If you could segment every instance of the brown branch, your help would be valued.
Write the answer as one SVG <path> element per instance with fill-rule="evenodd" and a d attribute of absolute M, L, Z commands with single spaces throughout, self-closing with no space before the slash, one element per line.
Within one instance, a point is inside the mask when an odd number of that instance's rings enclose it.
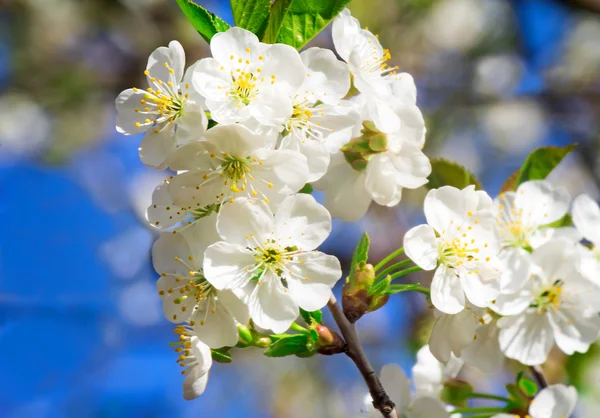
<path fill-rule="evenodd" d="M 350 323 L 337 303 L 335 296 L 332 294 L 328 303 L 328 307 L 343 336 L 346 343 L 346 349 L 345 353 L 356 365 L 369 389 L 373 402 L 373 406 L 382 413 L 385 418 L 398 418 L 398 414 L 393 403 L 387 394 L 368 359 L 358 338 L 354 325 Z"/>
<path fill-rule="evenodd" d="M 530 369 L 532 373 L 538 382 L 542 389 L 547 387 L 549 385 L 548 384 L 542 369 L 540 366 L 530 366 Z"/>

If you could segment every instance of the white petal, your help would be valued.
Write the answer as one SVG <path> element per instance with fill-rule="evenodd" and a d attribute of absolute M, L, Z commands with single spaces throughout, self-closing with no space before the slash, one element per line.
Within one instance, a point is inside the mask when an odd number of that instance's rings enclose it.
<path fill-rule="evenodd" d="M 199 140 L 207 128 L 208 120 L 204 108 L 199 104 L 188 102 L 183 108 L 180 116 L 176 120 L 177 124 L 176 133 L 177 145 L 181 146 L 193 141 Z"/>
<path fill-rule="evenodd" d="M 312 182 L 318 180 L 326 173 L 330 160 L 330 154 L 324 143 L 314 139 L 306 138 L 306 133 L 303 129 L 302 131 L 292 131 L 290 134 L 283 138 L 282 143 L 279 149 L 283 150 L 286 149 L 299 152 L 306 157 L 309 172 L 307 182 Z"/>
<path fill-rule="evenodd" d="M 420 267 L 425 270 L 433 270 L 437 265 L 438 253 L 437 248 L 438 246 L 435 232 L 431 226 L 427 225 L 420 225 L 413 228 L 406 233 L 404 237 L 404 246 L 406 255 Z"/>
<path fill-rule="evenodd" d="M 191 79 L 193 87 L 201 95 L 207 99 L 206 105 L 212 113 L 216 110 L 214 105 L 209 105 L 209 100 L 213 103 L 221 103 L 227 99 L 227 94 L 232 85 L 231 76 L 226 69 L 222 67 L 218 61 L 212 58 L 203 58 L 195 64 L 191 75 Z M 213 115 L 210 116 L 214 119 Z"/>
<path fill-rule="evenodd" d="M 577 260 L 577 255 L 576 248 L 573 243 L 563 238 L 559 238 L 550 241 L 535 250 L 532 254 L 532 262 L 541 267 L 544 273 L 544 277 L 548 280 L 555 281 L 551 278 L 562 279 L 569 276 L 564 276 L 565 270 L 573 267 L 573 263 L 567 263 L 567 260 Z"/>
<path fill-rule="evenodd" d="M 249 31 L 239 27 L 232 27 L 226 31 L 215 34 L 212 38 L 210 43 L 210 47 L 212 55 L 220 64 L 225 65 L 230 61 L 235 61 L 239 59 L 247 59 L 251 58 L 255 55 L 259 55 L 262 50 L 256 35 Z M 230 59 L 231 55 L 235 58 Z"/>
<path fill-rule="evenodd" d="M 217 289 L 232 289 L 244 287 L 254 274 L 251 270 L 254 266 L 255 262 L 254 254 L 241 246 L 221 241 L 209 246 L 206 251 L 203 266 L 204 275 L 209 282 Z"/>
<path fill-rule="evenodd" d="M 199 305 L 199 308 L 192 317 L 194 321 L 194 332 L 200 340 L 211 348 L 218 348 L 226 346 L 234 346 L 238 341 L 238 335 L 237 326 L 231 313 L 223 304 L 218 301 L 208 301 Z"/>
<path fill-rule="evenodd" d="M 296 246 L 300 249 L 306 251 L 315 249 L 324 242 L 329 235 L 332 228 L 331 217 L 326 208 L 316 202 L 313 196 L 306 194 L 297 194 L 288 197 L 281 203 L 275 215 L 275 235 L 285 242 L 281 245 L 287 245 Z"/>
<path fill-rule="evenodd" d="M 219 125 L 212 128 L 206 132 L 204 136 L 207 142 L 213 145 L 219 152 L 226 152 L 230 154 L 241 158 L 245 158 L 252 154 L 256 151 L 262 149 L 267 143 L 267 139 L 262 135 L 255 134 L 249 129 L 242 125 L 237 124 L 235 125 Z"/>
<path fill-rule="evenodd" d="M 181 300 L 179 290 L 182 289 L 189 277 L 186 273 L 180 277 L 166 276 L 161 276 L 156 283 L 156 287 L 162 303 L 162 308 L 165 318 L 171 322 L 176 324 L 184 322 L 188 322 L 196 305 L 195 298 L 188 298 Z"/>
<path fill-rule="evenodd" d="M 177 85 L 182 80 L 185 64 L 185 53 L 181 44 L 177 41 L 171 41 L 168 47 L 159 47 L 149 57 L 146 69 L 150 72 L 148 78 L 153 77 L 166 83 L 166 82 L 170 81 Z M 169 69 L 165 66 L 165 62 L 174 70 L 174 74 L 170 74 Z M 149 85 L 154 85 L 150 81 Z"/>
<path fill-rule="evenodd" d="M 285 122 L 291 117 L 293 110 L 292 103 L 288 96 L 283 94 L 278 90 L 272 86 L 263 86 L 256 98 L 247 106 L 248 114 L 264 125 L 277 127 L 279 131 Z"/>
<path fill-rule="evenodd" d="M 167 183 L 162 183 L 155 188 L 152 197 L 152 204 L 147 208 L 146 215 L 146 219 L 153 227 L 160 228 L 166 228 L 174 225 L 187 217 L 187 212 L 180 207 L 175 205 L 169 193 Z"/>
<path fill-rule="evenodd" d="M 455 315 L 440 314 L 432 330 L 429 342 L 429 346 L 432 354 L 442 363 L 446 363 L 450 361 L 452 352 L 457 356 L 461 356 L 461 351 L 471 343 L 472 343 L 476 332 L 476 328 L 479 324 L 478 320 L 471 309 L 466 309 Z"/>
<path fill-rule="evenodd" d="M 410 389 L 410 381 L 402 369 L 396 364 L 387 364 L 382 367 L 380 374 L 380 380 L 384 388 L 386 388 L 391 399 L 396 404 L 396 408 L 400 411 L 404 411 L 407 410 L 409 405 L 411 396 Z"/>
<path fill-rule="evenodd" d="M 491 303 L 500 293 L 500 271 L 493 268 L 487 263 L 480 263 L 477 270 L 466 271 L 461 268 L 460 278 L 466 297 L 474 305 L 480 307 L 488 307 Z"/>
<path fill-rule="evenodd" d="M 570 417 L 574 410 L 577 402 L 577 390 L 572 386 L 568 386 L 561 384 L 555 384 L 542 389 L 530 404 L 529 411 L 531 418 L 566 418 Z"/>
<path fill-rule="evenodd" d="M 600 246 L 600 208 L 597 203 L 587 195 L 583 194 L 574 199 L 572 211 L 573 222 L 584 237 L 596 245 Z"/>
<path fill-rule="evenodd" d="M 534 297 L 532 283 L 529 283 L 515 293 L 500 293 L 496 299 L 496 303 L 492 304 L 490 307 L 493 311 L 505 316 L 519 314 L 525 311 L 534 300 Z"/>
<path fill-rule="evenodd" d="M 284 150 L 266 150 L 261 153 L 263 165 L 255 166 L 252 170 L 252 174 L 256 177 L 261 179 L 273 185 L 272 191 L 281 194 L 287 195 L 298 191 L 305 185 L 308 179 L 308 165 L 305 156 L 296 151 Z"/>
<path fill-rule="evenodd" d="M 226 307 L 235 319 L 235 320 L 244 325 L 248 323 L 250 316 L 248 307 L 244 301 L 242 300 L 243 296 L 243 292 L 226 290 L 219 290 L 218 295 L 219 301 Z"/>
<path fill-rule="evenodd" d="M 355 35 L 357 35 L 361 29 L 360 24 L 357 19 L 351 16 L 349 9 L 345 8 L 334 20 L 332 26 L 332 36 L 334 45 L 337 53 L 346 61 L 348 61 L 351 52 L 354 46 Z"/>
<path fill-rule="evenodd" d="M 498 338 L 498 330 L 495 320 L 489 324 L 481 325 L 477 328 L 474 341 L 462 351 L 462 358 L 468 364 L 475 367 L 484 373 L 488 374 L 493 373 L 501 369 L 504 363 L 504 355 L 500 349 Z"/>
<path fill-rule="evenodd" d="M 273 215 L 266 203 L 260 200 L 254 199 L 238 198 L 232 203 L 228 203 L 222 206 L 218 214 L 217 229 L 223 240 L 236 244 L 244 246 L 248 246 L 248 242 L 254 243 L 258 242 L 262 245 L 267 238 L 271 236 L 271 232 L 275 230 Z M 251 239 L 251 234 L 253 234 L 256 240 Z"/>
<path fill-rule="evenodd" d="M 178 148 L 171 154 L 168 161 L 169 167 L 172 171 L 205 170 L 212 169 L 214 164 L 211 160 L 208 149 L 207 141 L 200 141 L 198 142 L 193 142 Z"/>
<path fill-rule="evenodd" d="M 565 301 L 561 307 L 557 312 L 549 312 L 548 316 L 554 332 L 554 337 L 559 348 L 564 352 L 569 355 L 579 352 L 583 353 L 587 351 L 591 343 L 598 339 L 600 335 L 600 317 L 597 312 L 586 313 L 581 310 L 582 306 L 574 306 L 571 301 Z"/>
<path fill-rule="evenodd" d="M 200 373 L 200 369 L 196 368 L 192 368 L 186 375 L 183 384 L 183 398 L 186 400 L 193 400 L 202 395 L 206 388 L 208 381 L 209 373 Z"/>
<path fill-rule="evenodd" d="M 185 238 L 189 245 L 197 265 L 201 265 L 203 259 L 203 255 L 207 247 L 221 239 L 216 228 L 217 216 L 215 213 L 196 220 L 191 224 L 184 227 L 178 230 L 176 235 L 181 235 Z"/>
<path fill-rule="evenodd" d="M 546 315 L 540 315 L 535 311 L 531 311 L 517 316 L 505 317 L 498 321 L 498 326 L 501 328 L 499 336 L 499 343 L 501 349 L 507 357 L 517 360 L 526 365 L 539 365 L 546 361 L 548 354 L 554 343 L 553 332 Z"/>
<path fill-rule="evenodd" d="M 155 270 L 159 275 L 166 273 L 170 273 L 187 278 L 190 269 L 184 264 L 190 265 L 198 271 L 202 266 L 202 252 L 193 254 L 189 244 L 183 235 L 179 234 L 174 234 L 170 232 L 162 232 L 152 247 L 152 259 Z M 187 262 L 185 264 L 175 258 L 179 258 Z"/>
<path fill-rule="evenodd" d="M 127 135 L 132 135 L 147 131 L 152 126 L 144 122 L 149 117 L 149 115 L 140 111 L 143 108 L 139 101 L 144 99 L 146 94 L 145 90 L 132 89 L 128 89 L 121 92 L 115 100 L 115 104 L 118 112 L 116 124 L 116 128 L 118 132 Z M 154 120 L 154 115 L 150 115 L 150 119 Z M 139 127 L 135 124 L 140 123 Z"/>
<path fill-rule="evenodd" d="M 300 95 L 306 95 L 306 99 L 312 102 L 321 101 L 325 103 L 332 103 L 344 97 L 350 89 L 350 76 L 348 68 L 346 64 L 338 60 L 332 50 L 314 47 L 301 52 L 300 56 L 307 69 L 307 76 L 299 91 Z M 309 93 L 305 93 L 308 89 Z"/>
<path fill-rule="evenodd" d="M 280 279 L 269 270 L 264 275 L 257 284 L 248 302 L 251 316 L 254 322 L 260 327 L 271 330 L 275 333 L 280 333 L 285 332 L 299 315 L 298 307 L 289 292 L 287 292 Z"/>
<path fill-rule="evenodd" d="M 440 400 L 432 397 L 425 396 L 421 396 L 414 400 L 408 411 L 410 418 L 449 418 L 450 416 L 448 412 L 446 411 L 445 406 Z"/>
<path fill-rule="evenodd" d="M 515 206 L 519 209 L 523 209 L 522 216 L 523 222 L 527 225 L 532 225 L 539 226 L 551 223 L 562 218 L 568 212 L 570 201 L 570 196 L 566 189 L 560 187 L 556 187 L 547 181 L 543 180 L 535 180 L 523 183 L 517 188 L 515 199 Z"/>
<path fill-rule="evenodd" d="M 429 191 L 425 199 L 424 206 L 424 210 L 427 221 L 436 231 L 440 232 L 448 227 L 452 221 L 459 224 L 461 220 L 465 220 L 475 219 L 483 223 L 486 218 L 492 219 L 492 201 L 486 193 L 481 191 L 475 191 L 473 187 L 468 187 L 462 190 L 449 186 L 443 186 L 443 187 Z"/>
<path fill-rule="evenodd" d="M 412 370 L 412 379 L 415 389 L 418 394 L 427 394 L 438 397 L 442 389 L 445 380 L 443 364 L 437 360 L 430 350 L 429 345 L 424 345 L 417 353 L 417 358 Z"/>
<path fill-rule="evenodd" d="M 399 129 L 389 133 L 388 138 L 389 141 L 399 141 L 410 144 L 418 149 L 422 148 L 425 142 L 425 122 L 422 114 L 418 107 L 414 105 L 396 107 L 395 111 L 396 115 L 400 118 L 401 122 Z"/>
<path fill-rule="evenodd" d="M 399 105 L 416 105 L 416 98 L 417 94 L 416 87 L 413 77 L 407 73 L 400 73 L 390 78 L 392 79 L 391 85 L 393 97 L 395 97 Z"/>
<path fill-rule="evenodd" d="M 261 74 L 268 80 L 273 80 L 272 86 L 283 95 L 289 96 L 297 91 L 304 81 L 306 73 L 304 64 L 303 64 L 299 54 L 296 49 L 288 45 L 280 44 L 274 44 L 267 47 L 264 54 L 264 64 Z M 273 74 L 276 78 L 271 78 Z"/>
<path fill-rule="evenodd" d="M 443 265 L 440 265 L 435 272 L 431 285 L 431 299 L 434 306 L 442 312 L 449 314 L 456 314 L 463 310 L 465 306 L 465 296 L 460 278 L 455 273 L 453 269 L 450 269 Z"/>
<path fill-rule="evenodd" d="M 319 252 L 308 252 L 298 255 L 298 263 L 287 263 L 291 271 L 287 276 L 288 290 L 296 304 L 306 311 L 313 311 L 323 308 L 327 303 L 331 294 L 331 290 L 335 284 L 342 276 L 342 272 L 339 260 L 336 257 Z"/>
<path fill-rule="evenodd" d="M 508 247 L 501 251 L 498 256 L 503 266 L 503 270 L 501 278 L 501 290 L 503 294 L 515 293 L 519 291 L 530 277 L 532 270 L 532 262 L 530 253 L 525 250 L 520 248 Z"/>
<path fill-rule="evenodd" d="M 383 132 L 395 132 L 399 130 L 401 126 L 401 120 L 394 110 L 386 100 L 381 100 L 379 95 L 377 96 L 367 96 L 366 107 L 371 120 L 375 123 L 376 127 Z"/>
<path fill-rule="evenodd" d="M 145 135 L 138 149 L 141 161 L 147 166 L 161 170 L 166 168 L 168 159 L 174 151 L 176 147 L 175 133 L 174 133 L 172 124 L 169 124 L 159 129 L 159 127 L 149 129 Z"/>

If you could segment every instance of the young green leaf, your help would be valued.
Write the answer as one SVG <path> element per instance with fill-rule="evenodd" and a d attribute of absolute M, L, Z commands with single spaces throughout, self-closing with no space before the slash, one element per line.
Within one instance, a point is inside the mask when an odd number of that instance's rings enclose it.
<path fill-rule="evenodd" d="M 362 261 L 367 262 L 368 258 L 368 254 L 370 243 L 369 235 L 365 232 L 361 238 L 354 252 L 350 268 L 350 277 L 353 277 L 354 273 L 355 273 L 357 264 Z"/>
<path fill-rule="evenodd" d="M 379 296 L 387 293 L 386 292 L 386 291 L 390 285 L 391 281 L 391 276 L 389 275 L 385 277 L 385 278 L 378 282 L 374 285 L 368 290 L 368 296 Z"/>
<path fill-rule="evenodd" d="M 223 32 L 230 28 L 229 24 L 214 14 L 209 12 L 204 8 L 200 6 L 191 0 L 176 0 L 179 6 L 186 17 L 194 27 L 208 43 L 214 35 L 219 32 Z"/>
<path fill-rule="evenodd" d="M 275 0 L 271 8 L 271 11 L 265 32 L 262 40 L 267 43 L 284 43 L 300 49 L 321 31 L 334 18 L 338 15 L 351 0 Z"/>
<path fill-rule="evenodd" d="M 444 186 L 451 186 L 461 189 L 474 184 L 476 189 L 481 190 L 482 188 L 481 184 L 477 178 L 464 167 L 454 162 L 440 158 L 431 159 L 432 171 L 428 179 L 429 181 L 426 185 L 430 190 Z"/>
<path fill-rule="evenodd" d="M 575 149 L 576 144 L 572 144 L 562 148 L 551 146 L 538 148 L 529 154 L 520 170 L 515 186 L 515 188 L 525 181 L 534 180 L 541 180 L 546 178 L 550 173 L 563 159 L 566 156 Z"/>
<path fill-rule="evenodd" d="M 285 336 L 272 343 L 264 352 L 264 355 L 270 357 L 282 357 L 292 355 L 304 354 L 308 352 L 307 345 L 312 344 L 312 336 L 309 334 L 295 334 Z"/>
<path fill-rule="evenodd" d="M 521 391 L 527 396 L 529 397 L 533 397 L 537 394 L 538 390 L 538 385 L 533 381 L 529 379 L 521 377 L 518 381 L 518 386 Z"/>
<path fill-rule="evenodd" d="M 322 314 L 321 310 L 311 311 L 313 312 L 306 311 L 302 309 L 300 309 L 300 313 L 305 322 L 310 325 L 313 321 L 311 320 L 313 320 L 320 324 L 322 323 Z"/>
<path fill-rule="evenodd" d="M 256 34 L 260 39 L 265 29 L 271 5 L 271 0 L 230 0 L 231 7 L 234 19 L 235 25 L 248 30 Z"/>
<path fill-rule="evenodd" d="M 385 294 L 393 294 L 405 291 L 410 291 L 416 289 L 417 289 L 421 286 L 418 284 L 392 284 L 394 285 L 389 285 L 385 292 Z"/>

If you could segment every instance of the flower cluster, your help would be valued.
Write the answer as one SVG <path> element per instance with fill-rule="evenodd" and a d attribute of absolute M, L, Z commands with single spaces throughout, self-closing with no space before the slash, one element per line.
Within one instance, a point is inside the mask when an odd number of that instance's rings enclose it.
<path fill-rule="evenodd" d="M 372 201 L 390 207 L 400 203 L 403 188 L 415 189 L 427 183 L 433 167 L 422 151 L 425 141 L 425 122 L 416 102 L 416 88 L 412 77 L 387 64 L 391 53 L 345 9 L 332 23 L 332 38 L 340 61 L 331 50 L 311 47 L 300 53 L 289 45 L 261 43 L 256 35 L 237 26 L 214 35 L 210 42 L 211 57 L 201 59 L 186 69 L 183 47 L 176 41 L 151 53 L 145 74 L 149 87 L 124 90 L 116 99 L 118 131 L 128 135 L 145 133 L 139 148 L 140 160 L 150 167 L 172 171 L 154 191 L 146 220 L 160 232 L 151 254 L 158 276 L 157 289 L 166 319 L 175 325 L 177 361 L 183 369 L 185 400 L 203 394 L 212 362 L 233 347 L 265 346 L 272 356 L 346 353 L 356 361 L 364 361 L 342 338 L 321 324 L 321 309 L 333 301 L 331 291 L 343 274 L 338 258 L 316 250 L 330 235 L 333 216 L 352 222 L 364 217 Z M 445 186 L 429 190 L 424 202 L 425 223 L 406 232 L 403 246 L 374 267 L 367 260 L 368 241 L 355 255 L 343 294 L 344 313 L 349 325 L 368 312 L 381 308 L 393 293 L 413 289 L 429 295 L 435 319 L 428 346 L 421 348 L 413 372 L 414 388 L 398 366 L 384 366 L 380 379 L 401 416 L 417 418 L 458 416 L 463 410 L 445 404 L 448 390 L 464 362 L 488 374 L 499 369 L 507 357 L 532 366 L 544 363 L 554 344 L 566 354 L 585 351 L 600 335 L 600 207 L 585 194 L 572 201 L 568 192 L 545 180 L 530 180 L 493 199 L 483 190 Z M 556 385 L 515 400 L 507 399 L 503 412 L 529 413 L 531 417 L 569 416 L 577 399 L 573 388 Z M 394 280 L 416 270 L 433 271 L 430 290 L 414 284 L 391 284 Z M 311 195 L 312 186 L 324 192 L 324 206 Z M 382 268 L 404 251 L 408 260 Z M 370 415 L 376 416 L 385 409 L 375 400 Z M 284 344 L 288 337 L 296 338 L 294 351 Z M 301 314 L 309 329 L 294 323 Z M 417 266 L 397 270 L 410 262 Z M 290 328 L 302 334 L 286 334 Z"/>
<path fill-rule="evenodd" d="M 145 133 L 139 149 L 140 160 L 150 167 L 175 171 L 154 192 L 146 219 L 161 232 L 152 252 L 154 266 L 160 277 L 156 285 L 166 319 L 178 325 L 175 332 L 181 337 L 180 364 L 188 368 L 185 393 L 201 387 L 188 376 L 203 377 L 210 366 L 203 343 L 212 349 L 237 345 L 239 326 L 249 324 L 274 333 L 284 333 L 298 317 L 300 309 L 310 312 L 323 308 L 342 273 L 338 259 L 315 250 L 331 233 L 331 212 L 345 220 L 356 220 L 365 214 L 371 201 L 390 206 L 398 204 L 403 187 L 415 188 L 423 185 L 432 168 L 422 151 L 425 130 L 423 118 L 416 104 L 416 88 L 411 77 L 387 66 L 388 52 L 383 50 L 375 35 L 361 29 L 346 9 L 334 22 L 334 41 L 342 62 L 329 50 L 312 47 L 300 53 L 288 45 L 261 43 L 255 34 L 238 27 L 216 34 L 210 42 L 212 57 L 202 59 L 185 69 L 185 53 L 177 40 L 151 53 L 145 73 L 149 87 L 124 90 L 117 98 L 117 130 L 127 135 Z M 307 194 L 297 194 L 310 181 L 325 189 L 325 208 Z M 346 100 L 351 88 L 351 75 L 360 94 Z"/>

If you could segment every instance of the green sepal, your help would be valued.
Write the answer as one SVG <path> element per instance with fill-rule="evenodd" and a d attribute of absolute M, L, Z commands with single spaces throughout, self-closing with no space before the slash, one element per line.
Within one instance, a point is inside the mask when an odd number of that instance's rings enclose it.
<path fill-rule="evenodd" d="M 313 187 L 310 183 L 306 183 L 298 192 L 298 193 L 311 194 L 312 194 L 314 190 Z"/>
<path fill-rule="evenodd" d="M 314 321 L 317 323 L 321 324 L 322 322 L 322 311 L 320 310 L 313 311 L 311 312 L 300 309 L 300 313 L 303 319 L 306 323 L 306 324 L 311 325 Z"/>
<path fill-rule="evenodd" d="M 232 358 L 230 354 L 228 352 L 230 349 L 230 347 L 222 347 L 224 348 L 216 349 L 211 349 L 211 355 L 213 360 L 220 363 L 230 363 L 232 362 Z"/>
<path fill-rule="evenodd" d="M 468 403 L 469 396 L 473 393 L 473 386 L 468 382 L 456 379 L 452 379 L 445 382 L 442 391 L 440 395 L 441 400 L 448 404 L 463 408 L 467 407 Z"/>
<path fill-rule="evenodd" d="M 208 43 L 216 33 L 223 32 L 229 29 L 230 25 L 214 14 L 197 4 L 191 0 L 175 0 L 186 17 L 194 27 Z"/>
<path fill-rule="evenodd" d="M 292 335 L 288 335 L 282 336 L 272 343 L 269 346 L 264 352 L 264 355 L 270 357 L 282 357 L 292 355 L 304 355 L 317 353 L 316 352 L 312 334 L 296 334 Z"/>

